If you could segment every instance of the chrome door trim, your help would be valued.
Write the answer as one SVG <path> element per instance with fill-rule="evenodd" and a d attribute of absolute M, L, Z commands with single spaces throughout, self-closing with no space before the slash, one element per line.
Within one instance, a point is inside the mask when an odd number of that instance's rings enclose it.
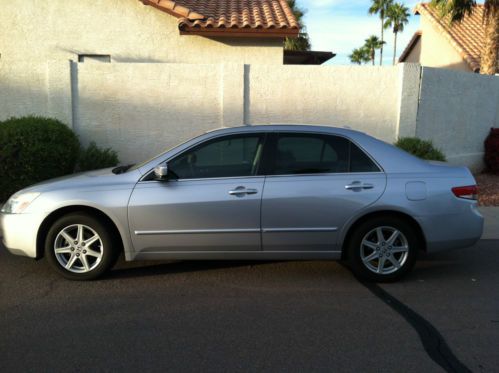
<path fill-rule="evenodd" d="M 144 230 L 134 231 L 135 235 L 156 235 L 177 234 L 211 234 L 216 233 L 214 234 L 223 233 L 260 233 L 260 229 L 256 228 L 252 229 L 251 227 L 247 229 L 207 229 L 185 230 L 152 230 L 148 231 Z"/>
<path fill-rule="evenodd" d="M 268 233 L 287 232 L 334 232 L 338 230 L 338 228 L 336 227 L 312 227 L 310 228 L 266 228 L 262 229 L 263 234 L 264 233 Z"/>

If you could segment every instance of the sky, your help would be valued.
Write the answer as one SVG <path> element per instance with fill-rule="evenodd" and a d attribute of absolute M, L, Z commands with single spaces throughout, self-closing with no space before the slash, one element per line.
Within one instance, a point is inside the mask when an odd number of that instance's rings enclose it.
<path fill-rule="evenodd" d="M 298 4 L 307 10 L 305 22 L 312 44 L 312 49 L 319 51 L 331 51 L 337 54 L 333 59 L 325 64 L 340 65 L 351 64 L 348 57 L 352 50 L 363 45 L 365 39 L 372 35 L 380 36 L 381 28 L 381 23 L 378 15 L 369 15 L 368 11 L 371 1 L 367 0 L 298 0 Z M 411 17 L 403 32 L 398 34 L 397 49 L 397 58 L 405 48 L 412 36 L 419 28 L 419 16 L 413 15 L 413 9 L 419 1 L 409 0 L 395 0 L 402 3 L 410 9 Z M 393 56 L 393 32 L 388 28 L 385 32 L 385 43 L 383 54 L 383 65 L 391 65 Z M 376 63 L 379 64 L 379 55 L 376 55 Z"/>

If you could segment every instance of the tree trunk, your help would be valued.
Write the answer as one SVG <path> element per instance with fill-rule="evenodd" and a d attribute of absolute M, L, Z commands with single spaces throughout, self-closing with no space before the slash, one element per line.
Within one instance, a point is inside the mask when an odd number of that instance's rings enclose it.
<path fill-rule="evenodd" d="M 491 6 L 485 21 L 485 37 L 484 44 L 481 55 L 481 62 L 480 73 L 483 74 L 493 75 L 499 72 L 498 68 L 499 62 L 498 63 L 499 55 L 499 5 Z"/>
<path fill-rule="evenodd" d="M 397 42 L 397 34 L 399 33 L 395 32 L 394 33 L 394 45 L 393 60 L 393 64 L 394 66 L 396 62 L 396 58 Z"/>
<path fill-rule="evenodd" d="M 381 40 L 380 57 L 380 66 L 382 65 L 383 59 L 383 50 L 384 32 L 384 16 L 382 13 L 381 20 Z"/>
<path fill-rule="evenodd" d="M 375 63 L 375 50 L 373 50 L 375 49 L 371 50 L 371 58 L 372 64 L 374 67 Z"/>

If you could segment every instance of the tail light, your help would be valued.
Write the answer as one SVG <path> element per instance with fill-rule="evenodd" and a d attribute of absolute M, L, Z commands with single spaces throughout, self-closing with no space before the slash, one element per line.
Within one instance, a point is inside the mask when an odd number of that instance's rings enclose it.
<path fill-rule="evenodd" d="M 478 196 L 478 188 L 475 184 L 471 186 L 464 186 L 456 187 L 452 188 L 452 191 L 455 196 L 459 198 L 467 199 L 472 200 L 477 200 Z"/>

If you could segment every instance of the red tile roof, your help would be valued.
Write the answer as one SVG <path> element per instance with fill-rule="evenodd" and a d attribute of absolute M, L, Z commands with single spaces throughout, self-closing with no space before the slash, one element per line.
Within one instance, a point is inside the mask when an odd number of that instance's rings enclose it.
<path fill-rule="evenodd" d="M 150 5 L 178 18 L 179 29 L 182 34 L 200 34 L 208 36 L 251 36 L 292 37 L 299 34 L 299 26 L 286 0 L 175 0 L 140 0 L 146 5 Z"/>
<path fill-rule="evenodd" d="M 465 16 L 461 22 L 450 23 L 448 16 L 442 18 L 439 14 L 438 10 L 432 7 L 427 3 L 421 3 L 416 6 L 415 10 L 415 14 L 420 14 L 427 17 L 436 27 L 449 42 L 461 55 L 473 71 L 479 71 L 480 67 L 480 57 L 484 41 L 485 35 L 484 31 L 485 27 L 483 21 L 484 5 L 477 5 L 471 16 Z"/>

